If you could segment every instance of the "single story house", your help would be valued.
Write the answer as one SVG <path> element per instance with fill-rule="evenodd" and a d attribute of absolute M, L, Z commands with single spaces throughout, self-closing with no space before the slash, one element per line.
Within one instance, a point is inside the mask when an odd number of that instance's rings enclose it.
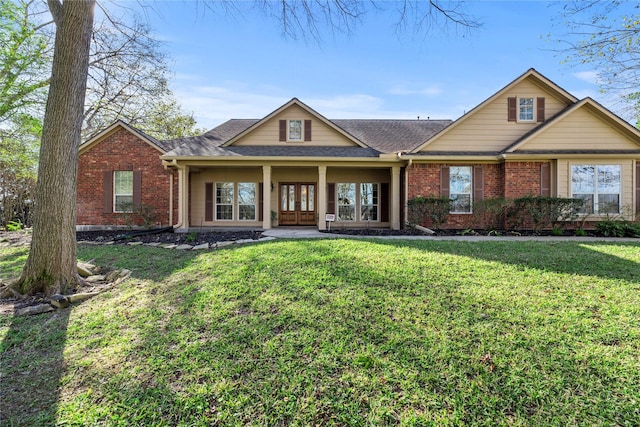
<path fill-rule="evenodd" d="M 480 199 L 534 195 L 583 198 L 586 202 L 585 215 L 596 220 L 604 214 L 602 207 L 606 204 L 607 211 L 634 216 L 640 214 L 640 131 L 592 99 L 579 99 L 531 68 L 457 120 L 330 120 L 295 97 L 260 120 L 231 119 L 202 135 L 166 141 L 157 140 L 119 120 L 80 147 L 77 210 L 78 229 L 104 228 L 140 225 L 144 221 L 183 230 L 198 227 L 247 227 L 267 229 L 272 227 L 301 225 L 327 229 L 327 218 L 342 227 L 371 227 L 399 229 L 407 222 L 407 201 L 417 196 L 443 195 L 453 201 L 448 227 L 458 227 Z M 131 215 L 132 206 L 144 207 L 141 215 Z"/>

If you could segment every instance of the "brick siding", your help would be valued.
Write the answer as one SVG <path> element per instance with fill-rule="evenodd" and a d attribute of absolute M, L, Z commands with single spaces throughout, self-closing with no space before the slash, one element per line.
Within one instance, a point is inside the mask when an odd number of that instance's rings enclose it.
<path fill-rule="evenodd" d="M 467 166 L 482 166 L 484 183 L 483 190 L 484 199 L 497 198 L 516 198 L 531 195 L 540 195 L 541 181 L 541 168 L 542 162 L 509 162 L 496 164 L 463 164 Z M 408 191 L 408 199 L 420 196 L 440 196 L 441 178 L 441 166 L 449 166 L 460 165 L 460 163 L 414 163 L 407 169 Z M 453 214 L 448 217 L 448 222 L 443 224 L 443 228 L 452 228 L 457 229 L 474 228 L 473 215 L 463 214 Z M 426 223 L 422 225 L 431 226 Z"/>
<path fill-rule="evenodd" d="M 77 203 L 77 224 L 110 227 L 143 224 L 142 219 L 135 215 L 120 213 L 103 213 L 103 183 L 105 171 L 128 170 L 141 171 L 141 204 L 152 206 L 155 216 L 153 223 L 156 226 L 169 226 L 170 174 L 174 173 L 174 187 L 173 196 L 174 222 L 177 222 L 177 205 L 178 185 L 177 174 L 164 169 L 159 157 L 161 153 L 137 136 L 123 128 L 118 128 L 114 132 L 79 156 Z"/>

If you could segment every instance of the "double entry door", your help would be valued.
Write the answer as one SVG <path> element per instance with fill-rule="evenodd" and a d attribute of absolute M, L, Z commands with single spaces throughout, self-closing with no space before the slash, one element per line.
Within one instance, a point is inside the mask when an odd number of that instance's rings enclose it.
<path fill-rule="evenodd" d="M 279 194 L 279 206 L 278 225 L 316 225 L 316 183 L 298 182 L 296 183 L 280 183 Z"/>

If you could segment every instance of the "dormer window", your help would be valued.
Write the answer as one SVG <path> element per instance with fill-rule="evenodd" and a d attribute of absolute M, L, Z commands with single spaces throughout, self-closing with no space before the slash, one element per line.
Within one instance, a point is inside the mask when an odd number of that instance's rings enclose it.
<path fill-rule="evenodd" d="M 532 123 L 534 122 L 541 123 L 545 121 L 545 97 L 508 97 L 508 121 L 522 123 Z"/>
<path fill-rule="evenodd" d="M 288 141 L 302 141 L 302 120 L 288 120 Z"/>
<path fill-rule="evenodd" d="M 519 98 L 519 112 L 518 121 L 525 122 L 534 122 L 534 98 Z"/>
<path fill-rule="evenodd" d="M 306 142 L 311 141 L 312 125 L 312 120 L 291 119 L 287 120 L 279 120 L 279 141 L 286 142 Z"/>

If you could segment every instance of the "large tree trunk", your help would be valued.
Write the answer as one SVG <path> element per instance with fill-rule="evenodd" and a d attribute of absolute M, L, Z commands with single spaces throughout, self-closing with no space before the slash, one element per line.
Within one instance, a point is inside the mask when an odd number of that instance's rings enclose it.
<path fill-rule="evenodd" d="M 76 270 L 76 240 L 75 236 L 78 153 L 87 80 L 88 66 L 95 0 L 65 0 L 63 4 L 58 0 L 47 0 L 56 25 L 56 35 L 51 79 L 43 126 L 35 204 L 31 250 L 16 290 L 24 294 L 43 292 L 47 295 L 66 292 L 77 284 L 79 279 Z"/>

